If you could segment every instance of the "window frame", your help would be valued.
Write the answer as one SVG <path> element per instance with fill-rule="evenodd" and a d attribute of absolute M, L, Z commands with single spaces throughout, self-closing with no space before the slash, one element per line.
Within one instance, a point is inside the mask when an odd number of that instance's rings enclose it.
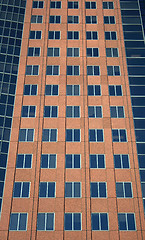
<path fill-rule="evenodd" d="M 116 197 L 119 198 L 133 198 L 133 193 L 132 182 L 116 182 Z M 119 191 L 118 188 L 119 184 L 120 185 L 122 186 L 121 192 L 122 193 L 118 192 Z M 130 189 L 129 188 L 130 192 L 131 193 L 126 192 L 129 190 L 125 187 L 128 185 Z M 121 196 L 118 195 L 121 194 Z"/>
<path fill-rule="evenodd" d="M 41 154 L 41 169 L 56 169 L 57 167 L 57 154 Z M 47 163 L 48 167 L 42 167 L 43 163 L 44 160 L 42 159 L 45 155 L 47 158 Z M 51 157 L 54 157 L 55 159 L 54 163 L 54 167 L 50 167 L 51 159 Z"/>
<path fill-rule="evenodd" d="M 61 24 L 61 16 L 59 15 L 50 15 L 49 18 L 49 24 Z"/>
<path fill-rule="evenodd" d="M 24 213 L 20 213 L 15 212 L 11 213 L 10 217 L 9 230 L 10 231 L 27 231 L 27 227 L 28 217 L 28 213 L 22 212 Z M 11 229 L 12 222 L 12 220 L 13 222 L 12 217 L 14 217 L 14 215 L 17 215 L 17 224 L 14 225 L 18 225 L 16 227 L 16 229 Z M 25 216 L 25 229 L 19 229 L 19 228 L 21 224 L 20 220 L 21 222 L 21 217 L 22 215 Z"/>
<path fill-rule="evenodd" d="M 32 105 L 24 105 L 22 106 L 21 117 L 24 118 L 35 118 L 36 116 L 36 106 Z M 27 113 L 25 113 L 24 112 L 25 110 L 23 109 L 27 109 Z M 34 113 L 32 109 L 32 107 L 34 109 Z M 26 115 L 27 114 L 27 117 Z M 32 115 L 34 116 L 31 116 Z"/>
<path fill-rule="evenodd" d="M 81 198 L 82 197 L 81 188 L 81 182 L 65 182 L 65 198 Z M 67 185 L 71 185 L 71 191 L 70 196 L 67 192 L 66 194 L 67 189 Z M 76 196 L 77 194 L 78 193 L 74 191 L 76 191 L 75 186 L 77 183 L 79 186 L 79 194 L 78 195 L 80 196 Z"/>
<path fill-rule="evenodd" d="M 117 40 L 117 32 L 115 31 L 105 31 L 105 40 Z M 108 36 L 107 37 L 107 35 L 108 35 Z M 113 37 L 113 35 L 114 35 L 114 36 Z"/>
<path fill-rule="evenodd" d="M 89 129 L 89 142 L 98 142 L 104 142 L 104 129 Z M 95 138 L 95 141 L 94 140 L 94 138 L 92 141 L 91 138 L 91 134 L 95 135 L 92 137 L 96 137 Z M 99 136 L 98 138 L 98 135 L 100 131 L 100 135 L 101 133 L 101 140 L 99 140 L 97 139 L 100 138 Z M 93 134 L 92 132 L 93 130 Z"/>
<path fill-rule="evenodd" d="M 109 231 L 109 218 L 108 213 L 100 212 L 102 213 L 97 213 L 93 212 L 92 214 L 91 212 L 91 227 L 92 231 Z M 93 224 L 94 226 L 93 219 L 93 218 L 96 214 L 96 218 L 98 215 L 99 219 L 99 223 L 98 221 L 99 229 L 94 229 Z M 104 214 L 105 215 L 107 222 L 106 221 L 107 227 L 107 228 L 106 230 L 103 226 L 103 220 L 102 222 L 101 218 Z"/>
<path fill-rule="evenodd" d="M 32 167 L 32 162 L 33 154 L 17 154 L 16 168 L 18 169 L 31 169 Z M 20 167 L 17 166 L 18 162 L 18 157 L 21 157 L 19 156 L 23 156 L 23 161 L 22 164 L 23 162 L 22 166 L 24 167 Z M 31 164 L 29 168 L 27 167 L 28 168 L 25 167 L 26 165 L 26 160 L 27 162 L 26 157 L 29 157 L 27 156 L 32 156 L 30 157 L 31 159 L 30 158 Z"/>
<path fill-rule="evenodd" d="M 37 231 L 54 231 L 55 229 L 55 213 L 51 212 L 47 213 L 49 212 L 45 213 L 43 212 L 38 212 L 37 215 Z M 38 229 L 38 218 L 40 215 L 44 214 L 44 228 L 42 229 Z M 53 214 L 53 218 L 52 223 L 53 227 L 52 228 L 54 229 L 47 229 L 47 225 L 48 223 L 47 222 L 49 217 L 47 216 L 51 215 Z M 41 223 L 43 222 L 41 221 L 40 221 Z"/>
<path fill-rule="evenodd" d="M 19 140 L 17 141 L 21 142 L 34 142 L 34 137 L 35 129 L 30 129 L 26 128 L 28 129 L 24 128 L 20 128 L 19 130 Z M 33 138 L 32 136 L 33 139 L 28 141 L 28 140 L 27 139 L 31 136 L 28 136 L 28 135 L 30 131 L 28 130 L 34 130 L 30 132 L 33 132 L 30 134 L 33 134 Z M 23 132 L 24 135 L 24 131 L 23 130 L 25 130 L 25 140 L 20 140 L 21 137 L 20 134 L 22 134 L 22 130 Z M 22 138 L 24 137 L 23 135 Z M 27 141 L 26 141 L 26 140 L 27 140 Z"/>
<path fill-rule="evenodd" d="M 22 199 L 26 198 L 30 198 L 30 190 L 31 182 L 20 182 L 16 181 L 15 183 L 14 181 L 13 192 L 13 198 L 24 198 Z M 27 183 L 28 187 L 27 191 L 28 189 L 27 196 L 23 196 L 23 191 L 25 188 Z M 20 190 L 19 188 L 20 192 L 19 196 L 15 196 L 19 193 L 15 192 L 19 190 L 15 188 L 19 187 L 17 186 L 20 185 Z"/>
<path fill-rule="evenodd" d="M 107 197 L 107 182 L 90 182 L 90 197 L 93 198 L 98 198 L 96 199 L 101 198 L 106 199 Z M 101 193 L 102 189 L 101 191 L 101 186 L 103 186 L 104 190 L 103 188 L 103 192 L 105 189 L 105 192 L 103 193 Z M 93 192 L 94 188 L 93 185 L 94 185 L 96 189 L 95 191 L 97 192 Z"/>
<path fill-rule="evenodd" d="M 80 65 L 67 65 L 67 76 L 80 76 Z"/>
<path fill-rule="evenodd" d="M 79 16 L 75 15 L 70 16 L 72 15 L 68 15 L 67 18 L 67 23 L 70 24 L 79 24 Z"/>
<path fill-rule="evenodd" d="M 28 51 L 27 56 L 30 57 L 39 57 L 41 52 L 41 48 L 39 47 L 28 47 Z M 33 53 L 30 52 L 31 50 L 32 52 Z M 38 51 L 38 52 L 37 53 L 37 51 Z M 30 53 L 31 53 L 31 54 L 30 55 Z M 38 53 L 39 53 L 39 54 L 38 55 Z"/>
<path fill-rule="evenodd" d="M 125 118 L 125 115 L 124 106 L 110 106 L 110 114 L 111 118 Z M 119 113 L 120 110 L 118 109 L 121 109 L 121 112 Z M 115 112 L 115 116 L 114 114 Z"/>
<path fill-rule="evenodd" d="M 105 169 L 106 168 L 105 159 L 105 154 L 91 154 L 89 155 L 90 169 Z M 99 157 L 102 157 L 103 159 L 103 163 L 104 167 L 99 167 Z M 96 164 L 96 167 L 90 167 L 94 164 L 91 163 L 91 157 L 96 159 L 92 159 L 95 160 Z"/>
<path fill-rule="evenodd" d="M 88 118 L 102 118 L 103 117 L 102 110 L 102 106 L 88 106 Z M 91 108 L 92 110 L 93 108 L 93 115 L 95 116 L 91 116 L 89 112 Z M 97 114 L 97 108 L 99 112 L 100 110 L 98 117 Z"/>
<path fill-rule="evenodd" d="M 59 76 L 60 74 L 60 65 L 47 65 L 46 68 L 46 76 Z"/>
<path fill-rule="evenodd" d="M 67 104 L 66 109 L 66 118 L 80 118 L 81 116 L 80 106 L 68 106 Z M 72 112 L 69 112 L 70 111 Z"/>
<path fill-rule="evenodd" d="M 39 74 L 39 67 L 41 66 L 37 65 L 26 65 L 26 70 L 25 75 L 28 76 L 38 76 Z"/>
<path fill-rule="evenodd" d="M 39 198 L 43 198 L 41 199 L 48 198 L 52 198 L 50 199 L 56 198 L 56 182 L 52 182 L 53 181 L 49 182 L 40 181 L 39 184 Z M 54 186 L 53 193 L 52 192 L 50 196 L 49 194 L 49 187 L 51 186 L 48 186 L 52 183 L 53 183 L 53 188 Z M 47 194 L 45 196 L 41 196 L 41 187 L 43 183 L 43 187 L 44 189 L 44 183 L 46 188 L 45 190 L 43 189 L 43 194 Z"/>
<path fill-rule="evenodd" d="M 50 5 L 50 9 L 61 9 L 61 1 L 50 1 Z M 54 6 L 51 6 L 52 5 L 54 4 Z M 59 6 L 60 3 L 60 8 Z"/>
<path fill-rule="evenodd" d="M 81 154 L 66 154 L 65 157 L 65 168 L 68 169 L 66 168 L 71 169 L 81 169 Z M 68 165 L 67 161 L 70 161 L 66 158 L 68 157 L 71 157 L 71 167 L 68 167 Z M 76 161 L 78 160 L 74 159 L 78 157 L 79 159 L 79 167 L 75 167 L 75 162 L 78 162 Z"/>
<path fill-rule="evenodd" d="M 79 40 L 80 38 L 80 32 L 78 31 L 67 31 L 67 40 Z"/>
<path fill-rule="evenodd" d="M 95 1 L 85 1 L 85 9 L 97 9 L 97 2 Z M 94 3 L 95 6 L 93 6 Z"/>
<path fill-rule="evenodd" d="M 119 51 L 118 51 L 118 48 L 106 48 L 106 57 L 119 57 Z M 108 50 L 108 53 L 107 53 Z M 116 51 L 116 53 L 115 52 Z M 109 52 L 110 51 L 110 52 Z M 117 54 L 116 54 L 117 53 Z"/>
<path fill-rule="evenodd" d="M 60 40 L 61 38 L 61 31 L 48 31 L 48 40 Z M 50 35 L 53 34 L 52 36 Z M 57 37 L 57 35 L 58 35 L 58 36 Z"/>
<path fill-rule="evenodd" d="M 107 66 L 107 75 L 110 76 L 121 76 L 120 66 L 115 66 L 117 65 L 113 66 Z"/>
<path fill-rule="evenodd" d="M 116 24 L 115 16 L 104 16 L 104 24 Z"/>
<path fill-rule="evenodd" d="M 58 129 L 51 128 L 47 129 L 49 128 L 43 128 L 42 133 L 42 142 L 53 142 L 57 142 L 58 136 Z M 53 132 L 54 129 L 55 131 L 54 130 L 55 136 L 52 136 Z M 45 135 L 44 137 L 45 131 L 47 134 L 47 139 L 46 137 Z M 50 139 L 53 138 L 54 138 L 53 141 Z"/>
<path fill-rule="evenodd" d="M 67 48 L 67 57 L 80 57 L 80 48 Z M 69 56 L 68 51 L 72 51 L 71 52 Z M 75 53 L 75 51 L 78 51 L 78 54 Z"/>
<path fill-rule="evenodd" d="M 122 85 L 109 85 L 109 96 L 123 96 Z M 117 88 L 118 88 L 121 94 L 121 95 L 117 93 Z M 115 92 L 114 93 L 114 95 L 112 95 L 111 91 Z M 112 90 L 110 89 L 113 88 Z"/>
<path fill-rule="evenodd" d="M 39 8 L 40 10 L 40 8 L 44 8 L 44 1 L 33 1 L 32 9 L 33 8 Z M 38 5 L 35 7 L 34 6 L 36 4 Z M 42 7 L 41 6 L 42 3 Z"/>
<path fill-rule="evenodd" d="M 46 105 L 44 106 L 44 110 L 43 117 L 46 118 L 58 118 L 58 106 L 52 106 Z"/>
<path fill-rule="evenodd" d="M 32 85 L 34 84 L 25 84 L 24 86 L 24 90 L 23 95 L 26 96 L 37 96 L 38 86 L 37 84 Z M 27 92 L 29 90 L 29 93 L 31 94 L 26 94 L 26 90 Z M 36 94 L 32 94 L 32 93 L 34 90 Z M 31 88 L 35 88 L 33 87 L 37 88 L 35 90 Z M 29 87 L 31 89 L 27 89 L 25 89 Z"/>
<path fill-rule="evenodd" d="M 86 48 L 86 56 L 89 57 L 99 57 L 99 48 Z M 96 50 L 96 54 L 95 52 Z M 90 52 L 90 53 L 89 54 L 89 52 Z"/>
<path fill-rule="evenodd" d="M 30 30 L 29 39 L 32 40 L 41 40 L 42 38 L 42 31 L 40 30 Z M 33 35 L 35 36 L 32 36 Z"/>
<path fill-rule="evenodd" d="M 114 165 L 115 169 L 130 169 L 130 163 L 129 158 L 129 154 L 114 154 L 114 161 Z M 123 163 L 123 156 L 124 158 L 127 157 L 127 158 L 128 164 L 127 162 L 128 167 L 124 167 L 125 163 Z M 117 159 L 115 160 L 115 156 L 116 158 L 119 157 L 119 159 L 118 159 L 120 163 L 120 165 L 119 163 L 120 167 L 117 167 L 117 164 L 115 162 L 116 160 L 117 162 Z"/>
<path fill-rule="evenodd" d="M 78 1 L 68 1 L 67 7 L 68 9 L 79 9 L 79 2 Z M 72 4 L 72 6 L 69 6 L 69 3 L 71 3 Z M 76 3 L 78 3 L 76 4 Z M 76 5 L 76 6 L 75 6 Z"/>
<path fill-rule="evenodd" d="M 43 23 L 43 15 L 31 15 L 31 24 L 35 23 L 34 24 L 40 24 Z M 33 22 L 32 19 L 33 19 Z M 40 20 L 41 19 L 41 21 Z M 34 20 L 36 20 L 34 21 Z M 34 19 L 33 19 L 34 18 Z"/>
<path fill-rule="evenodd" d="M 88 85 L 88 96 L 101 96 L 101 85 Z M 92 91 L 93 89 L 93 93 Z M 91 90 L 91 88 L 92 88 L 92 89 Z M 91 94 L 91 92 L 92 92 L 92 93 Z M 97 94 L 98 93 L 100 94 Z"/>
<path fill-rule="evenodd" d="M 112 143 L 113 142 L 128 142 L 127 137 L 127 130 L 125 129 L 112 129 Z M 115 137 L 117 136 L 113 136 L 115 133 L 115 131 L 119 132 L 116 134 L 119 136 Z M 121 139 L 124 134 L 125 137 L 125 141 L 123 138 L 123 141 L 121 141 Z M 123 132 L 123 134 L 121 137 L 121 132 Z"/>
<path fill-rule="evenodd" d="M 81 142 L 81 129 L 66 129 L 66 139 L 65 137 L 66 141 L 67 142 Z M 79 138 L 78 136 L 76 140 L 75 139 L 75 133 L 76 135 L 78 130 L 79 134 Z M 70 138 L 69 140 L 70 137 L 67 135 L 70 134 L 69 132 L 71 132 L 71 140 Z"/>
<path fill-rule="evenodd" d="M 88 24 L 98 24 L 98 19 L 96 15 L 92 16 L 89 15 L 85 17 L 85 23 Z"/>
<path fill-rule="evenodd" d="M 72 213 L 68 212 L 64 214 L 64 231 L 81 231 L 82 229 L 82 213 L 77 213 L 79 212 L 75 213 Z M 70 229 L 66 229 L 66 224 L 67 220 L 66 222 L 66 216 L 69 214 L 71 214 L 71 228 Z M 80 229 L 75 229 L 75 228 L 74 224 L 75 226 L 74 219 L 76 214 L 79 215 L 79 221 L 80 219 L 79 226 L 80 224 Z"/>
<path fill-rule="evenodd" d="M 103 9 L 114 9 L 114 2 L 106 1 L 104 2 L 103 3 Z M 106 3 L 106 7 L 104 6 Z M 112 7 L 110 6 L 112 3 Z M 104 5 L 104 3 L 105 3 L 105 4 Z M 110 3 L 111 3 L 111 4 L 110 5 Z"/>
<path fill-rule="evenodd" d="M 45 95 L 48 96 L 58 96 L 59 94 L 59 85 L 55 85 L 47 84 L 45 85 Z M 46 88 L 50 87 L 50 94 L 47 94 L 46 92 L 48 91 L 49 93 L 49 89 Z M 55 87 L 56 89 L 57 87 L 57 92 L 55 95 L 54 92 L 56 91 Z"/>
<path fill-rule="evenodd" d="M 50 47 L 48 47 L 47 50 L 47 57 L 60 57 L 60 48 Z M 52 50 L 52 55 L 50 52 L 48 55 L 49 50 Z M 56 53 L 54 52 L 57 51 Z"/>
<path fill-rule="evenodd" d="M 98 40 L 98 31 L 86 31 L 86 40 Z M 90 34 L 90 38 L 89 36 Z M 95 35 L 97 36 L 94 36 Z"/>
<path fill-rule="evenodd" d="M 69 96 L 80 96 L 80 85 L 66 85 L 66 95 Z M 74 88 L 78 88 L 77 91 L 78 92 L 79 90 L 79 94 L 75 94 L 76 89 Z M 69 92 L 67 91 L 71 90 L 72 94 L 67 93 Z M 68 88 L 72 88 L 70 89 L 68 90 Z"/>
<path fill-rule="evenodd" d="M 136 231 L 136 223 L 135 214 L 133 213 L 118 213 L 118 221 L 119 231 Z M 129 226 L 128 219 L 127 219 L 129 215 L 133 217 L 134 223 L 134 229 L 129 229 Z M 121 217 L 125 217 L 125 226 L 126 224 L 125 229 L 120 229 L 120 223 L 119 218 Z"/>

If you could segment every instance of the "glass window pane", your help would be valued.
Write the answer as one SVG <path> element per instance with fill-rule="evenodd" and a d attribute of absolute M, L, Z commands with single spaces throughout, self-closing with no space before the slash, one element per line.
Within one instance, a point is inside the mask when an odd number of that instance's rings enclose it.
<path fill-rule="evenodd" d="M 46 226 L 46 230 L 54 230 L 54 214 L 52 213 L 47 213 L 47 217 Z"/>
<path fill-rule="evenodd" d="M 71 214 L 67 213 L 65 215 L 65 230 L 72 230 L 72 214 L 70 213 Z"/>
<path fill-rule="evenodd" d="M 81 230 L 81 214 L 79 213 L 74 213 L 74 230 Z"/>
<path fill-rule="evenodd" d="M 37 220 L 37 228 L 38 232 L 40 230 L 45 230 L 45 213 L 38 213 Z"/>
<path fill-rule="evenodd" d="M 20 213 L 19 226 L 19 230 L 23 231 L 26 230 L 27 216 L 27 214 L 25 213 Z"/>

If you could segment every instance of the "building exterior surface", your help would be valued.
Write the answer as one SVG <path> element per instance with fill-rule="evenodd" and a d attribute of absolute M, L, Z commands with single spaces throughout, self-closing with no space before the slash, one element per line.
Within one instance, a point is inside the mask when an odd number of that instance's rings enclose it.
<path fill-rule="evenodd" d="M 145 222 L 144 218 L 145 206 L 145 37 L 145 0 L 93 0 L 63 1 L 0 0 L 0 139 L 0 210 L 1 214 L 0 223 L 0 239 L 39 239 L 68 240 L 81 239 L 86 240 L 103 239 L 107 240 L 145 239 Z"/>

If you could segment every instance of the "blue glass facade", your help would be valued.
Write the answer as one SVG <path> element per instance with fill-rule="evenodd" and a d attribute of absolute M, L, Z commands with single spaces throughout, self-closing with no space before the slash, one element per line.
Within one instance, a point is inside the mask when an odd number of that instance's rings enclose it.
<path fill-rule="evenodd" d="M 138 157 L 141 183 L 143 200 L 144 206 L 145 211 L 145 35 L 144 37 L 145 31 L 145 0 L 130 0 L 126 1 L 124 0 L 120 0 L 121 11 L 125 45 L 128 73 L 130 89 L 131 98 L 133 115 L 135 131 L 136 140 Z"/>
<path fill-rule="evenodd" d="M 21 44 L 23 31 L 23 27 L 25 14 L 26 0 L 1 0 L 0 3 L 0 210 L 1 212 L 2 201 L 4 186 L 6 172 L 8 153 L 9 149 L 9 145 L 11 130 L 13 112 L 15 97 L 15 93 L 17 81 L 17 77 L 19 64 L 19 60 L 21 48 Z"/>

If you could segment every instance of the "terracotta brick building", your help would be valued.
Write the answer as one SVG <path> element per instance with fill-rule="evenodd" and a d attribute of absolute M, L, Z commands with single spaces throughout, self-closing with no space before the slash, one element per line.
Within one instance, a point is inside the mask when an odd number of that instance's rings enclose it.
<path fill-rule="evenodd" d="M 1 212 L 0 225 L 0 239 L 19 239 L 86 240 L 107 240 L 145 239 L 145 222 L 144 218 L 145 202 L 145 36 L 145 2 L 141 0 L 101 0 L 55 1 L 45 0 L 41 1 L 23 0 L 0 0 L 0 122 L 0 151 L 0 208 Z"/>

